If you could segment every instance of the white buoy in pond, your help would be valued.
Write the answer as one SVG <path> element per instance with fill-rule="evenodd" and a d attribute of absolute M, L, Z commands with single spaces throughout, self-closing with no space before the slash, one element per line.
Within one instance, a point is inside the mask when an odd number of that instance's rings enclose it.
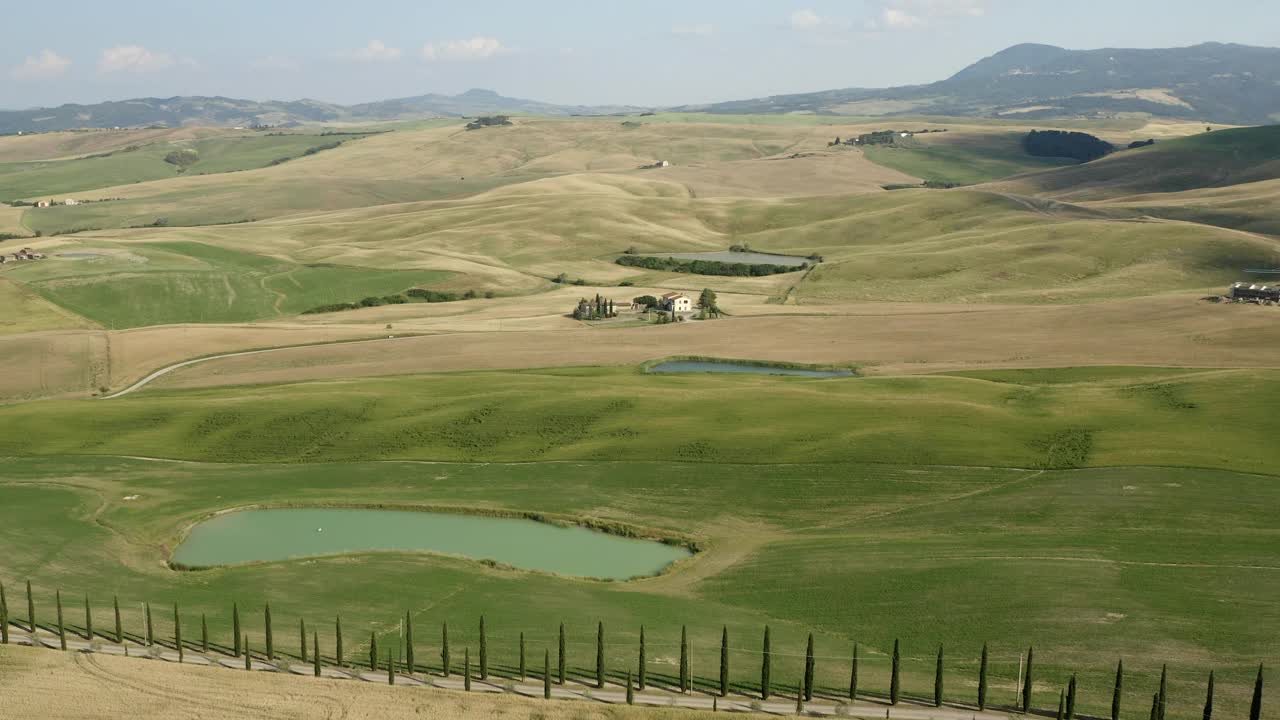
<path fill-rule="evenodd" d="M 317 532 L 323 532 L 323 528 L 317 528 Z"/>

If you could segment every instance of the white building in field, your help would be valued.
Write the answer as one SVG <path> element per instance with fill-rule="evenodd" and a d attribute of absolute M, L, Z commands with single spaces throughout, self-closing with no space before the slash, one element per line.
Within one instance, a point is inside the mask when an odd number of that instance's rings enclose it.
<path fill-rule="evenodd" d="M 661 307 L 664 311 L 671 312 L 692 312 L 694 308 L 694 301 L 686 295 L 679 293 L 666 293 L 660 299 Z"/>

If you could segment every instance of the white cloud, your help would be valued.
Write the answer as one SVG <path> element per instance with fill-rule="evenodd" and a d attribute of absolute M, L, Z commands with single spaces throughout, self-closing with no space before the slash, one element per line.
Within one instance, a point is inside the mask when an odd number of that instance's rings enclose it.
<path fill-rule="evenodd" d="M 422 48 L 421 55 L 425 61 L 473 61 L 484 60 L 512 52 L 510 48 L 505 47 L 497 38 L 482 36 L 477 36 L 469 39 L 448 41 L 439 43 L 428 43 Z"/>
<path fill-rule="evenodd" d="M 153 52 L 144 47 L 136 45 L 122 45 L 104 50 L 97 65 L 101 72 L 118 72 L 122 71 L 139 72 L 148 72 L 166 68 L 174 64 L 174 60 L 169 54 L 161 52 Z"/>
<path fill-rule="evenodd" d="M 12 77 L 19 80 L 52 78 L 62 75 L 71 64 L 70 60 L 49 49 L 44 49 L 38 55 L 28 56 L 22 64 L 11 69 L 10 73 Z"/>
<path fill-rule="evenodd" d="M 810 9 L 804 9 L 793 12 L 788 20 L 791 28 L 797 30 L 813 30 L 822 27 L 825 22 L 823 18 Z"/>
<path fill-rule="evenodd" d="M 397 60 L 401 57 L 402 51 L 398 48 L 388 46 L 380 40 L 372 40 L 365 47 L 352 51 L 347 51 L 340 54 L 343 58 L 359 62 L 389 62 Z"/>
<path fill-rule="evenodd" d="M 875 18 L 865 23 L 869 30 L 910 30 L 922 28 L 937 20 L 955 18 L 976 18 L 985 16 L 987 11 L 987 0 L 883 0 Z"/>
<path fill-rule="evenodd" d="M 715 27 L 710 24 L 697 24 L 695 25 L 686 25 L 676 26 L 672 28 L 672 33 L 678 35 L 687 35 L 707 37 L 715 34 Z"/>

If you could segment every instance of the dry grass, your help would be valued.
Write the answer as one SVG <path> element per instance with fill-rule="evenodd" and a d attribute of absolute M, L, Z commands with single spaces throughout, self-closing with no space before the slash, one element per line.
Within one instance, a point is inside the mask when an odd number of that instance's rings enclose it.
<path fill-rule="evenodd" d="M 129 717 L 133 720 L 226 719 L 379 718 L 505 718 L 509 720 L 618 720 L 711 717 L 705 713 L 687 710 L 673 711 L 604 706 L 589 702 L 547 701 L 508 696 L 491 696 L 413 687 L 390 687 L 378 684 L 207 668 L 96 654 L 69 654 L 6 645 L 0 649 L 0 692 L 6 717 L 38 717 L 65 720 Z"/>
<path fill-rule="evenodd" d="M 0 162 L 22 162 L 69 159 L 91 154 L 115 151 L 133 145 L 139 145 L 163 141 L 189 140 L 229 133 L 230 131 L 214 128 L 192 127 L 169 129 L 108 131 L 104 130 L 55 132 L 19 136 L 15 135 L 0 137 Z"/>
<path fill-rule="evenodd" d="M 13 207 L 6 205 L 0 205 L 0 233 L 26 236 L 31 233 L 22 222 L 22 218 L 25 208 Z M 0 253 L 7 254 L 6 250 L 0 250 Z M 6 242 L 18 243 L 20 240 Z"/>
<path fill-rule="evenodd" d="M 93 323 L 49 302 L 23 286 L 13 282 L 0 275 L 0 335 L 9 335 L 56 329 L 80 329 L 96 327 Z"/>

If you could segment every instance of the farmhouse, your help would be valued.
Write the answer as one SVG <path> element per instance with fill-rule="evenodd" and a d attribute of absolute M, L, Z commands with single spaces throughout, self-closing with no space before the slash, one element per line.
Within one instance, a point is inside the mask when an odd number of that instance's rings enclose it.
<path fill-rule="evenodd" d="M 1280 286 L 1272 286 L 1252 284 L 1244 282 L 1236 282 L 1231 289 L 1230 298 L 1237 302 L 1247 302 L 1258 303 L 1262 302 L 1271 303 L 1280 302 Z"/>
<path fill-rule="evenodd" d="M 46 200 L 39 200 L 36 205 L 37 208 L 46 208 L 50 207 L 50 201 Z"/>
<path fill-rule="evenodd" d="M 693 312 L 693 300 L 684 294 L 678 293 L 666 293 L 660 299 L 660 305 L 662 310 L 670 312 Z"/>

